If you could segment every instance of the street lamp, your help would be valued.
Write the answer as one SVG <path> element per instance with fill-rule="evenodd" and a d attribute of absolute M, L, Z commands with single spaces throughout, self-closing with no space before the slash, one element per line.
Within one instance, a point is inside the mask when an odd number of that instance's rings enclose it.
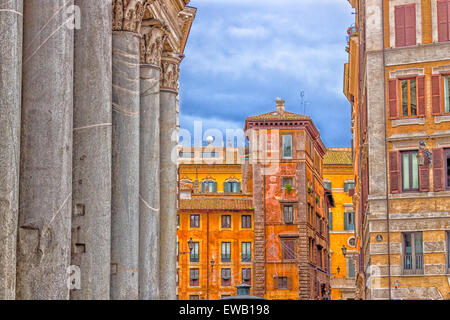
<path fill-rule="evenodd" d="M 215 262 L 214 257 L 213 260 L 212 258 L 210 262 L 211 266 L 211 271 L 212 271 L 215 264 Z"/>
<path fill-rule="evenodd" d="M 338 275 L 340 272 L 340 267 L 338 265 L 337 270 Z"/>
<path fill-rule="evenodd" d="M 191 237 L 190 240 L 188 242 L 188 247 L 190 252 L 192 252 L 194 245 L 194 243 Z"/>
<path fill-rule="evenodd" d="M 346 248 L 345 244 L 344 244 L 341 249 L 344 256 L 345 257 L 347 252 L 347 248 Z"/>

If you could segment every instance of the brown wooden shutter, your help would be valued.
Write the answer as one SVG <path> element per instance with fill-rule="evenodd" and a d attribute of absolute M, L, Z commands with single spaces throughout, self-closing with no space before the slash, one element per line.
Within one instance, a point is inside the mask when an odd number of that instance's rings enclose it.
<path fill-rule="evenodd" d="M 424 117 L 426 114 L 426 108 L 425 91 L 426 93 L 425 86 L 425 76 L 419 76 L 417 79 L 418 84 L 417 88 L 418 104 L 418 116 Z"/>
<path fill-rule="evenodd" d="M 435 115 L 440 115 L 442 110 L 441 105 L 441 75 L 432 75 L 432 114 Z"/>
<path fill-rule="evenodd" d="M 396 47 L 406 46 L 405 45 L 406 41 L 405 40 L 405 7 L 403 6 L 396 6 L 395 9 L 395 25 Z"/>
<path fill-rule="evenodd" d="M 434 191 L 442 191 L 445 189 L 444 172 L 444 150 L 441 148 L 437 149 L 433 149 L 432 153 L 433 163 L 433 175 L 434 187 Z"/>
<path fill-rule="evenodd" d="M 391 193 L 399 193 L 400 191 L 400 167 L 399 152 L 397 151 L 393 151 L 389 153 L 389 167 L 390 185 L 390 189 Z"/>
<path fill-rule="evenodd" d="M 429 177 L 430 179 L 429 168 L 429 163 L 428 159 L 424 154 L 424 165 L 420 166 L 419 167 L 419 188 L 421 192 L 429 192 L 430 190 L 430 184 Z"/>
<path fill-rule="evenodd" d="M 438 15 L 437 20 L 438 18 L 438 41 L 440 42 L 449 41 L 450 23 L 450 6 L 448 0 L 442 1 L 443 0 L 439 1 L 438 2 L 437 7 Z"/>
<path fill-rule="evenodd" d="M 278 289 L 278 277 L 273 277 L 273 288 L 274 290 Z"/>
<path fill-rule="evenodd" d="M 399 117 L 398 98 L 398 79 L 390 79 L 389 82 L 389 94 L 388 92 L 389 100 L 389 118 L 391 119 L 395 119 Z"/>
<path fill-rule="evenodd" d="M 416 4 L 411 4 L 413 5 L 409 5 L 405 6 L 405 45 L 407 46 L 411 46 L 416 45 Z"/>
<path fill-rule="evenodd" d="M 290 277 L 287 278 L 288 284 L 288 290 L 292 290 L 292 278 Z"/>

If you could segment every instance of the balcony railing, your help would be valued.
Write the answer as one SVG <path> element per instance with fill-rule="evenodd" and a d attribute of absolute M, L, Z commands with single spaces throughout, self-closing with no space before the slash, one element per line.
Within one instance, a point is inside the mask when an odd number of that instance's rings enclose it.
<path fill-rule="evenodd" d="M 417 253 L 415 254 L 404 254 L 403 259 L 403 273 L 406 275 L 422 274 L 424 273 L 423 254 L 419 254 Z"/>
<path fill-rule="evenodd" d="M 231 255 L 222 255 L 221 257 L 221 261 L 224 262 L 231 262 Z"/>
<path fill-rule="evenodd" d="M 199 255 L 191 255 L 190 258 L 190 262 L 199 262 Z"/>
<path fill-rule="evenodd" d="M 243 254 L 242 257 L 241 261 L 244 262 L 251 262 L 251 255 L 247 255 Z"/>

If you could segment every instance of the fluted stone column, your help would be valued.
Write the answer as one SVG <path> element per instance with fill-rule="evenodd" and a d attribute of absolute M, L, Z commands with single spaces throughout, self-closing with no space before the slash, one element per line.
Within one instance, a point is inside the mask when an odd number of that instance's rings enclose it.
<path fill-rule="evenodd" d="M 21 108 L 22 47 L 23 17 L 23 0 L 12 0 L 0 5 L 0 300 L 15 299 L 16 273 L 16 251 L 19 191 L 20 132 Z"/>
<path fill-rule="evenodd" d="M 70 262 L 72 191 L 72 136 L 73 104 L 73 22 L 66 12 L 74 1 L 60 0 L 28 0 L 24 2 L 23 63 L 23 94 L 21 138 L 20 185 L 17 260 L 17 299 L 69 299 L 69 290 L 67 273 Z"/>
<path fill-rule="evenodd" d="M 176 251 L 177 225 L 176 221 L 177 209 L 177 140 L 177 132 L 176 128 L 177 120 L 177 103 L 179 66 L 183 55 L 166 53 L 162 57 L 162 71 L 160 100 L 160 141 L 161 145 L 160 158 L 160 166 L 161 192 L 160 203 L 161 207 L 160 218 L 160 250 L 161 254 L 160 259 L 160 298 L 165 299 L 172 300 L 176 299 Z"/>
<path fill-rule="evenodd" d="M 138 299 L 138 265 L 139 243 L 139 137 L 140 119 L 139 115 L 140 103 L 140 25 L 144 11 L 143 5 L 136 1 L 131 2 L 126 6 L 122 8 L 122 1 L 118 1 L 114 4 L 113 17 L 113 36 L 112 63 L 113 67 L 112 84 L 112 99 L 113 119 L 112 136 L 112 182 L 111 271 L 111 299 L 119 300 L 132 299 Z"/>
<path fill-rule="evenodd" d="M 73 165 L 73 206 L 72 229 L 72 265 L 80 266 L 81 276 L 81 287 L 71 291 L 71 299 L 94 299 L 101 300 L 110 298 L 111 224 L 111 134 L 112 114 L 111 110 L 112 78 L 112 33 L 111 0 L 99 0 L 93 1 L 75 0 L 75 4 L 80 8 L 82 20 L 81 29 L 75 31 L 74 100 Z"/>
<path fill-rule="evenodd" d="M 140 181 L 139 195 L 140 199 L 139 252 L 139 298 L 143 300 L 152 300 L 159 299 L 159 262 L 160 250 L 159 245 L 160 229 L 160 161 L 159 157 L 160 151 L 160 88 L 161 56 L 165 37 L 165 29 L 161 24 L 145 26 L 142 30 L 141 48 L 140 87 Z"/>

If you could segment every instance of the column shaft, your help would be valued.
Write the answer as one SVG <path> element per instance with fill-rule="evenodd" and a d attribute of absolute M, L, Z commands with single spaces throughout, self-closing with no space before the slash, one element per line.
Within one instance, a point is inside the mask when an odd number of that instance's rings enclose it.
<path fill-rule="evenodd" d="M 16 273 L 16 252 L 19 191 L 20 132 L 21 108 L 22 47 L 23 17 L 23 5 L 22 0 L 15 0 L 5 3 L 0 9 L 0 109 L 0 300 L 15 299 Z"/>
<path fill-rule="evenodd" d="M 159 246 L 160 230 L 159 214 L 160 202 L 160 165 L 159 161 L 160 145 L 160 68 L 153 65 L 145 64 L 141 66 L 141 72 L 140 89 L 141 93 L 140 108 L 140 181 L 140 212 L 139 243 L 140 248 L 139 257 L 139 298 L 145 300 L 151 300 L 159 299 L 159 260 L 160 250 Z"/>
<path fill-rule="evenodd" d="M 160 298 L 165 299 L 172 300 L 176 299 L 176 253 L 177 223 L 176 219 L 177 211 L 177 166 L 176 161 L 177 157 L 176 152 L 177 143 L 176 134 L 176 103 L 177 93 L 171 90 L 161 90 L 160 126 L 161 134 L 161 150 L 160 154 L 161 176 L 161 200 L 160 233 L 161 237 L 160 242 L 161 257 L 160 266 Z"/>
<path fill-rule="evenodd" d="M 138 299 L 138 264 L 139 242 L 139 135 L 140 119 L 139 115 L 140 103 L 139 95 L 140 57 L 139 51 L 140 45 L 140 36 L 135 32 L 113 31 L 113 73 L 112 77 L 113 87 L 113 102 L 112 155 L 112 196 L 111 261 L 112 265 L 111 276 L 111 299 Z"/>
<path fill-rule="evenodd" d="M 93 1 L 75 0 L 75 4 L 80 8 L 82 20 L 81 29 L 75 31 L 74 102 L 73 165 L 73 208 L 74 212 L 72 220 L 72 264 L 80 267 L 81 273 L 81 289 L 71 291 L 71 299 L 110 299 L 111 223 L 111 132 L 112 114 L 111 110 L 112 78 L 112 34 L 111 0 L 99 0 Z"/>
<path fill-rule="evenodd" d="M 28 0 L 24 2 L 23 81 L 20 176 L 19 220 L 17 268 L 17 299 L 69 299 L 67 273 L 70 261 L 72 180 L 72 136 L 73 102 L 73 30 L 70 26 L 74 21 L 68 18 L 67 11 L 74 1 L 60 0 Z"/>

